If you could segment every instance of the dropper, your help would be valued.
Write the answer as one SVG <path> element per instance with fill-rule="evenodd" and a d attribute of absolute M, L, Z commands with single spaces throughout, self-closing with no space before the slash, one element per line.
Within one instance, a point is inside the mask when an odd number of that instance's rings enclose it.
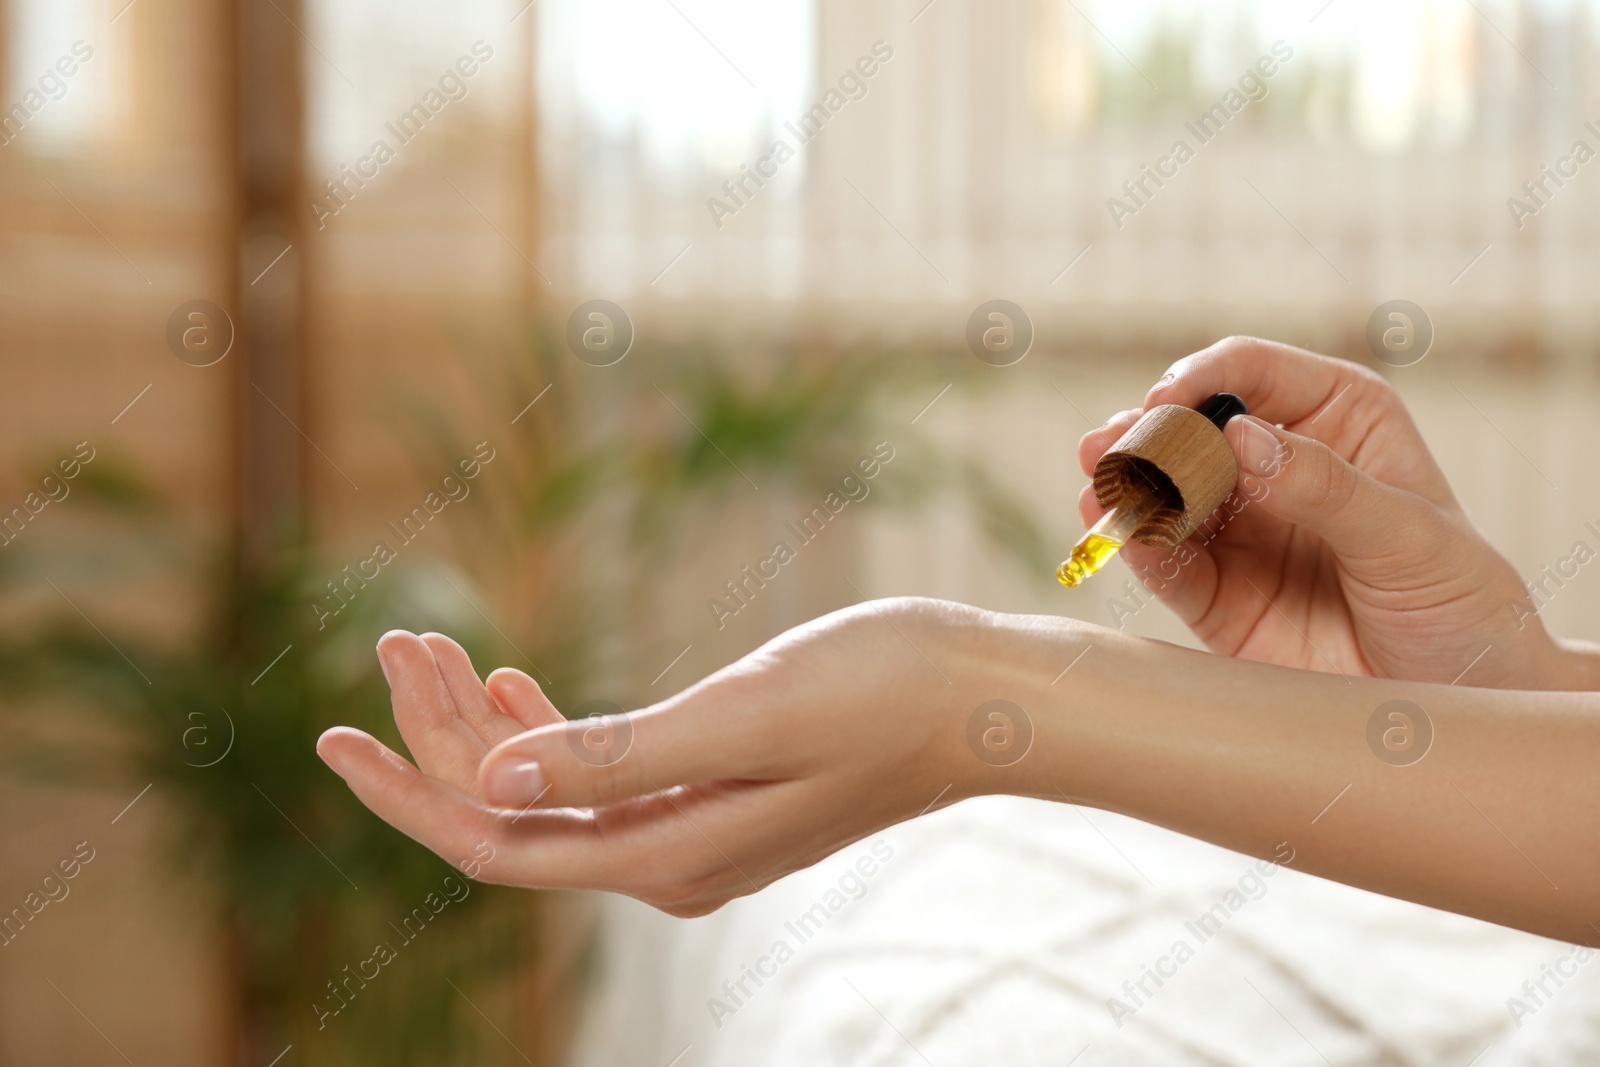
<path fill-rule="evenodd" d="M 1131 460 L 1126 468 L 1138 477 L 1129 477 L 1120 498 L 1074 547 L 1070 555 L 1057 569 L 1057 578 L 1064 586 L 1075 587 L 1098 571 L 1164 507 L 1182 509 L 1184 505 L 1183 495 L 1159 468 L 1139 460 Z M 1206 399 L 1196 410 L 1220 432 L 1233 416 L 1248 413 L 1243 400 L 1232 393 L 1217 393 Z M 1141 422 L 1162 410 L 1157 407 L 1141 418 Z"/>
<path fill-rule="evenodd" d="M 1151 487 L 1134 486 L 1125 495 L 1120 503 L 1105 513 L 1074 547 L 1069 557 L 1059 565 L 1056 573 L 1059 581 L 1067 587 L 1074 587 L 1098 571 L 1115 555 L 1140 527 L 1144 525 L 1164 503 L 1167 495 Z"/>

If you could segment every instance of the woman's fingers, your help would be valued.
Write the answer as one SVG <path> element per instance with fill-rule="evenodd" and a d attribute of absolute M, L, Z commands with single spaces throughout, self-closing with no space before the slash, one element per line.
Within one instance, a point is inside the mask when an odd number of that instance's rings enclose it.
<path fill-rule="evenodd" d="M 771 829 L 779 819 L 773 796 L 760 794 L 767 787 L 740 783 L 664 792 L 596 810 L 492 810 L 459 789 L 424 774 L 368 734 L 340 726 L 323 733 L 317 751 L 368 808 L 392 826 L 479 880 L 532 887 L 605 889 L 633 896 L 677 915 L 700 914 L 771 881 L 773 839 Z M 802 864 L 784 864 L 784 872 Z"/>
<path fill-rule="evenodd" d="M 1145 409 L 1168 403 L 1194 407 L 1216 392 L 1239 394 L 1253 415 L 1318 440 L 1379 481 L 1410 490 L 1442 507 L 1455 508 L 1454 496 L 1405 407 L 1383 379 L 1359 365 L 1275 342 L 1234 336 L 1176 362 L 1147 394 Z"/>
<path fill-rule="evenodd" d="M 317 753 L 347 784 L 364 804 L 386 821 L 456 866 L 474 857 L 477 843 L 488 839 L 493 827 L 493 815 L 471 796 L 435 778 L 429 777 L 371 736 L 353 728 L 336 727 L 324 732 L 317 742 Z"/>
<path fill-rule="evenodd" d="M 678 784 L 720 776 L 721 770 L 741 768 L 703 736 L 696 736 L 688 718 L 714 705 L 704 684 L 647 712 L 566 722 L 527 675 L 512 669 L 497 670 L 487 686 L 480 682 L 464 649 L 442 634 L 414 635 L 394 630 L 378 643 L 392 690 L 397 725 L 423 772 L 471 794 L 486 788 L 493 804 L 515 808 L 537 803 L 545 807 L 597 806 Z M 515 737 L 519 744 L 495 750 L 494 759 L 484 759 L 494 746 Z"/>
<path fill-rule="evenodd" d="M 493 811 L 465 791 L 425 774 L 371 736 L 349 727 L 334 727 L 319 737 L 317 752 L 372 812 L 458 868 L 477 867 L 482 881 L 545 887 L 617 887 L 614 878 L 638 864 L 642 835 L 623 835 L 604 840 L 596 833 L 591 816 L 573 811 Z M 485 844 L 491 847 L 494 859 L 485 861 Z"/>
<path fill-rule="evenodd" d="M 535 680 L 525 673 L 515 668 L 499 668 L 490 674 L 486 682 L 486 689 L 501 713 L 518 724 L 507 736 L 565 720 L 545 695 Z M 495 743 L 506 738 L 497 736 Z"/>
<path fill-rule="evenodd" d="M 1116 413 L 1102 426 L 1083 435 L 1078 446 L 1078 461 L 1084 474 L 1092 476 L 1096 465 L 1104 454 L 1143 414 L 1143 409 L 1130 409 Z"/>
<path fill-rule="evenodd" d="M 442 634 L 429 632 L 420 637 L 427 644 L 454 703 L 456 712 L 483 744 L 477 758 L 492 745 L 524 731 L 526 727 L 519 720 L 504 713 L 477 674 L 466 651 L 452 639 Z"/>
<path fill-rule="evenodd" d="M 1207 521 L 1185 545 L 1173 550 L 1131 542 L 1121 552 L 1126 562 L 1186 624 L 1202 632 L 1218 591 L 1219 569 L 1206 538 L 1219 537 L 1218 549 L 1244 544 L 1261 549 L 1274 521 L 1306 530 L 1326 543 L 1350 569 L 1379 581 L 1390 568 L 1415 569 L 1434 555 L 1446 521 L 1434 506 L 1417 495 L 1382 482 L 1361 471 L 1322 442 L 1271 425 L 1253 416 L 1236 416 L 1223 431 L 1240 465 L 1240 495 L 1226 503 L 1224 515 Z M 1277 572 L 1282 552 L 1262 551 L 1257 554 L 1230 554 L 1228 574 L 1249 576 L 1256 565 Z M 1088 486 L 1080 494 L 1080 510 L 1086 523 L 1095 522 L 1104 511 Z M 1275 579 L 1275 575 L 1256 575 L 1257 584 Z"/>
<path fill-rule="evenodd" d="M 408 748 L 424 773 L 467 791 L 475 790 L 477 764 L 489 747 L 469 717 L 460 711 L 455 694 L 459 690 L 480 722 L 486 713 L 481 705 L 474 708 L 470 688 L 477 679 L 459 646 L 435 634 L 436 643 L 405 631 L 389 631 L 378 641 L 378 654 L 390 686 L 395 721 Z M 444 655 L 450 681 L 435 655 L 435 643 Z M 490 704 L 486 691 L 478 694 L 483 706 Z M 458 660 L 450 651 L 450 647 L 461 654 Z"/>
<path fill-rule="evenodd" d="M 1176 362 L 1147 394 L 1145 408 L 1171 403 L 1193 408 L 1216 392 L 1231 392 L 1243 398 L 1252 413 L 1273 422 L 1288 424 L 1315 417 L 1332 402 L 1341 390 L 1368 376 L 1365 370 L 1347 361 L 1334 359 L 1281 343 L 1242 337 L 1229 337 Z"/>
<path fill-rule="evenodd" d="M 1322 442 L 1270 425 L 1252 416 L 1235 416 L 1224 432 L 1240 463 L 1242 480 L 1251 486 L 1255 509 L 1316 535 L 1337 554 L 1345 566 L 1369 580 L 1381 580 L 1385 570 L 1426 575 L 1429 560 L 1438 559 L 1440 546 L 1448 539 L 1447 521 L 1437 508 L 1414 493 L 1381 482 L 1355 467 Z"/>
<path fill-rule="evenodd" d="M 756 732 L 758 719 L 751 709 L 734 708 L 714 677 L 649 709 L 620 715 L 596 717 L 537 728 L 496 746 L 482 761 L 477 781 L 484 797 L 493 805 L 512 808 L 534 803 L 541 807 L 596 807 L 661 791 L 672 786 L 723 779 L 760 779 L 768 776 L 771 754 L 764 751 Z"/>

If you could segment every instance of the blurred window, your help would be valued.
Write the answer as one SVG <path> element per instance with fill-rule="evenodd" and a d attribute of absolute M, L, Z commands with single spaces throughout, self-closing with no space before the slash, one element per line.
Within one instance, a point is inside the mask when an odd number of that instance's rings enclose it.
<path fill-rule="evenodd" d="M 17 150 L 39 156 L 79 155 L 89 150 L 116 119 L 117 95 L 111 91 L 120 62 L 110 45 L 126 0 L 14 0 L 3 8 L 8 24 L 4 38 L 7 42 L 5 96 L 0 102 L 5 112 L 0 140 Z"/>

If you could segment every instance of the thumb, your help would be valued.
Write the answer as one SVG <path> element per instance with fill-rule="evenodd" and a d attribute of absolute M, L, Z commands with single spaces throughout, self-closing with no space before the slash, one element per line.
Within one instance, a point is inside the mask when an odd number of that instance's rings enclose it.
<path fill-rule="evenodd" d="M 1340 558 L 1350 561 L 1373 561 L 1394 556 L 1396 548 L 1416 547 L 1425 540 L 1432 544 L 1434 532 L 1445 520 L 1431 504 L 1416 495 L 1378 481 L 1356 468 L 1324 443 L 1277 427 L 1245 414 L 1231 419 L 1224 432 L 1241 466 L 1238 492 L 1253 506 L 1285 522 L 1302 527 L 1322 538 Z"/>
<path fill-rule="evenodd" d="M 746 778 L 758 773 L 760 744 L 754 730 L 759 717 L 741 714 L 706 681 L 657 705 L 642 710 L 544 725 L 501 742 L 485 755 L 479 766 L 479 786 L 486 800 L 495 807 L 541 807 L 604 806 L 674 786 L 724 778 Z"/>

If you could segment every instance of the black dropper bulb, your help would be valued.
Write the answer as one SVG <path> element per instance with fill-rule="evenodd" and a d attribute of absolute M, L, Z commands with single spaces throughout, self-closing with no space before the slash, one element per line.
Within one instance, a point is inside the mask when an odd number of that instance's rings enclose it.
<path fill-rule="evenodd" d="M 1224 429 L 1229 420 L 1237 415 L 1249 414 L 1244 401 L 1237 395 L 1225 392 L 1219 392 L 1209 397 L 1198 406 L 1197 410 L 1216 426 L 1220 430 Z"/>

